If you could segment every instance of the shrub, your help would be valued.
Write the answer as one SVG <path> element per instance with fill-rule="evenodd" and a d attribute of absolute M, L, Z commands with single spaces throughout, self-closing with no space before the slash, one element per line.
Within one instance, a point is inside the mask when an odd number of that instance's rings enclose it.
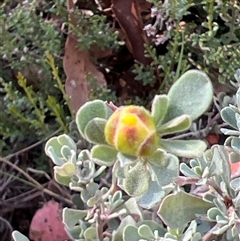
<path fill-rule="evenodd" d="M 233 162 L 239 162 L 239 158 L 233 158 L 240 155 L 239 128 L 237 124 L 239 120 L 239 88 L 236 95 L 236 106 L 227 106 L 221 110 L 222 119 L 236 130 L 223 129 L 222 131 L 232 136 L 227 139 L 224 146 L 216 145 L 206 151 L 206 143 L 200 140 L 178 140 L 169 138 L 169 134 L 176 134 L 188 129 L 193 121 L 205 112 L 211 103 L 213 95 L 211 83 L 207 75 L 199 71 L 192 70 L 185 73 L 171 88 L 167 95 L 159 95 L 154 98 L 150 115 L 141 107 L 130 106 L 118 109 L 112 104 L 108 104 L 98 99 L 87 103 L 79 109 L 76 118 L 76 122 L 81 135 L 94 145 L 90 150 L 80 150 L 79 155 L 75 143 L 70 137 L 64 134 L 50 139 L 47 143 L 45 149 L 47 155 L 53 160 L 55 177 L 57 181 L 80 193 L 80 195 L 74 195 L 74 202 L 78 208 L 63 208 L 63 222 L 70 237 L 75 240 L 81 239 L 86 240 L 164 240 L 168 241 L 183 240 L 240 240 L 239 231 L 239 177 L 235 177 L 231 167 Z M 118 138 L 115 128 L 121 128 L 123 118 L 124 128 L 140 128 L 141 124 L 136 126 L 133 124 L 143 118 L 146 126 L 151 127 L 154 120 L 159 141 L 157 149 L 153 148 L 151 155 L 143 156 L 137 152 L 125 153 L 125 149 L 120 149 L 108 139 L 110 131 L 113 139 Z M 110 188 L 99 182 L 99 174 L 103 179 L 107 172 L 111 174 L 112 179 Z M 134 148 L 136 143 L 143 137 L 137 135 L 124 144 Z M 16 240 L 21 241 L 20 234 L 15 230 L 12 235 Z M 188 184 L 194 184 L 191 190 L 186 192 L 182 187 Z M 180 157 L 190 158 L 188 163 L 181 161 Z M 120 134 L 124 137 L 128 133 L 124 131 Z M 204 187 L 204 192 L 199 190 Z M 149 144 L 155 146 L 155 142 Z"/>

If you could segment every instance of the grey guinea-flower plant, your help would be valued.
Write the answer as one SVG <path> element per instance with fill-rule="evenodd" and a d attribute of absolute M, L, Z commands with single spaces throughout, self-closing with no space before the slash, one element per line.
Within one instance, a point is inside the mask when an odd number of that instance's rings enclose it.
<path fill-rule="evenodd" d="M 171 137 L 188 130 L 193 122 L 208 110 L 213 98 L 213 90 L 211 82 L 206 74 L 197 70 L 190 70 L 181 76 L 173 85 L 167 95 L 158 95 L 153 98 L 151 112 L 140 106 L 123 106 L 118 108 L 103 101 L 97 100 L 87 102 L 77 112 L 75 121 L 82 137 L 92 144 L 91 148 L 79 150 L 70 136 L 66 134 L 51 138 L 46 144 L 45 149 L 46 153 L 54 162 L 55 180 L 80 194 L 74 194 L 73 203 L 78 208 L 63 208 L 63 221 L 68 234 L 73 240 L 132 241 L 170 241 L 179 240 L 186 241 L 215 240 L 215 237 L 224 237 L 224 240 L 238 241 L 240 230 L 240 197 L 239 178 L 232 179 L 228 155 L 225 147 L 216 145 L 208 150 L 205 142 L 201 140 L 183 140 Z M 230 106 L 222 110 L 223 119 L 233 127 L 238 128 L 239 107 Z M 197 192 L 198 188 L 191 192 L 187 192 L 181 187 L 187 184 L 193 184 L 206 189 L 202 196 Z M 233 153 L 238 153 L 238 137 L 227 141 Z M 102 185 L 99 180 L 107 175 L 112 179 L 109 186 Z M 20 241 L 26 240 L 15 230 L 13 236 L 15 240 Z M 188 163 L 182 162 L 181 157 L 190 159 Z"/>

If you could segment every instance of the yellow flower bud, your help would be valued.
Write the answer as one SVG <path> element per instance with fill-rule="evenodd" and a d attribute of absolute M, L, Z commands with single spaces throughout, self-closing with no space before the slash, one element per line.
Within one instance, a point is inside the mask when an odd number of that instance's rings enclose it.
<path fill-rule="evenodd" d="M 157 149 L 158 139 L 156 132 L 155 124 L 153 118 L 149 112 L 145 108 L 137 106 L 131 106 L 121 107 L 116 110 L 109 119 L 105 127 L 105 136 L 107 143 L 115 148 L 122 153 L 134 156 L 150 156 Z"/>

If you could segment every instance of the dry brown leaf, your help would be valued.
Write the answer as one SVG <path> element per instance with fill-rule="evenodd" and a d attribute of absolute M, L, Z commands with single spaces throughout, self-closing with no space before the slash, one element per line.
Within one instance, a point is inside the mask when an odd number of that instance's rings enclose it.
<path fill-rule="evenodd" d="M 65 54 L 63 60 L 63 65 L 65 73 L 67 77 L 65 84 L 66 93 L 67 93 L 70 99 L 70 104 L 72 109 L 75 113 L 88 99 L 88 92 L 87 73 L 91 73 L 92 76 L 96 76 L 98 81 L 98 85 L 105 85 L 106 83 L 104 76 L 101 72 L 97 70 L 96 66 L 93 65 L 87 52 L 82 51 L 77 48 L 77 42 L 73 36 L 69 35 L 66 42 L 65 47 Z"/>
<path fill-rule="evenodd" d="M 115 15 L 115 17 L 127 37 L 126 42 L 127 40 L 127 45 L 134 58 L 138 61 L 144 64 L 145 64 L 149 63 L 149 59 L 147 59 L 144 55 L 144 43 L 147 43 L 147 38 L 143 30 L 143 25 L 141 17 L 140 10 L 139 2 L 136 0 L 112 0 L 112 10 Z"/>
<path fill-rule="evenodd" d="M 89 53 L 81 50 L 77 47 L 77 38 L 73 35 L 69 34 L 65 44 L 65 52 L 63 60 L 63 66 L 65 73 L 67 77 L 65 85 L 66 92 L 70 99 L 70 104 L 72 111 L 76 113 L 79 108 L 88 100 L 88 90 L 87 75 L 89 73 L 93 76 L 97 78 L 97 83 L 100 85 L 105 85 L 106 81 L 103 74 L 97 70 L 96 66 L 91 62 L 90 55 Z M 76 25 L 76 20 L 74 14 L 71 10 L 74 6 L 73 0 L 68 0 L 68 9 L 70 13 L 70 17 L 72 24 Z"/>

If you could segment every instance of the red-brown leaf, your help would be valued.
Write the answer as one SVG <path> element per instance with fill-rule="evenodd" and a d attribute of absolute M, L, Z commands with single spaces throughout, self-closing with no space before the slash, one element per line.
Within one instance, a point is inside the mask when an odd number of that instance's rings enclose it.
<path fill-rule="evenodd" d="M 49 240 L 54 241 L 71 241 L 71 240 L 67 234 L 64 229 L 64 225 L 62 222 L 62 210 L 59 206 L 59 203 L 58 203 L 54 201 L 48 201 L 42 208 L 37 211 L 32 220 L 30 227 L 29 238 L 34 241 L 45 241 Z"/>
<path fill-rule="evenodd" d="M 79 108 L 88 100 L 88 91 L 87 74 L 91 74 L 92 76 L 97 77 L 97 83 L 100 85 L 105 85 L 106 83 L 104 76 L 101 72 L 97 70 L 96 66 L 92 64 L 89 53 L 84 51 L 80 50 L 77 45 L 77 37 L 73 35 L 69 34 L 65 44 L 65 54 L 63 60 L 63 66 L 65 73 L 67 77 L 65 85 L 66 92 L 70 99 L 70 105 L 75 114 Z M 68 9 L 70 13 L 70 18 L 73 25 L 77 24 L 76 23 L 76 19 L 72 10 L 74 6 L 74 1 L 68 0 Z"/>

